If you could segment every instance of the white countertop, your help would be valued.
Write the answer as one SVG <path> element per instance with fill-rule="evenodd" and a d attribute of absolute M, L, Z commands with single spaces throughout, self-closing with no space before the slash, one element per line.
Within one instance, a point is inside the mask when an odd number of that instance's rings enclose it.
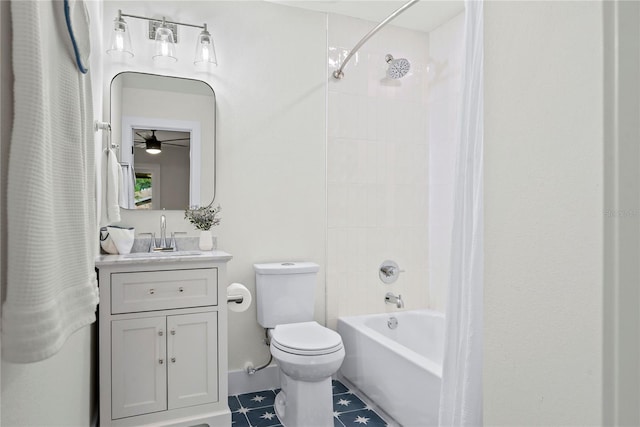
<path fill-rule="evenodd" d="M 212 261 L 213 262 L 226 262 L 232 259 L 232 255 L 223 251 L 215 250 L 213 251 L 187 251 L 165 252 L 154 252 L 148 253 L 144 252 L 140 252 L 122 255 L 112 255 L 102 254 L 96 257 L 95 262 L 96 267 L 107 266 L 112 265 L 154 263 L 177 262 Z"/>

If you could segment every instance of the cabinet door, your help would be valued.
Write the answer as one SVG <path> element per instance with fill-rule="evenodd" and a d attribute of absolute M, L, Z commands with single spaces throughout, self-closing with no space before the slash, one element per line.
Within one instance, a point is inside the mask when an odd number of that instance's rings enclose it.
<path fill-rule="evenodd" d="M 158 317 L 112 321 L 111 327 L 112 341 L 112 418 L 116 419 L 153 412 L 167 410 L 166 340 L 166 317 Z"/>
<path fill-rule="evenodd" d="M 217 318 L 217 312 L 209 312 L 183 315 L 167 316 L 167 322 L 168 338 L 167 342 L 168 370 L 168 408 L 172 409 L 214 402 L 218 401 Z"/>

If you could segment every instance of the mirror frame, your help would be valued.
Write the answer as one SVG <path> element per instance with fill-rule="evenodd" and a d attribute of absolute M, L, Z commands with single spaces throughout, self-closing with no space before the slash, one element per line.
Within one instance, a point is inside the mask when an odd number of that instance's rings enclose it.
<path fill-rule="evenodd" d="M 185 77 L 128 70 L 124 70 L 114 75 L 109 84 L 109 115 L 110 123 L 113 123 L 112 93 L 114 80 L 119 76 L 123 74 L 134 74 L 158 77 L 172 78 L 191 81 L 204 84 L 210 89 L 213 96 L 213 115 L 212 119 L 213 127 L 213 133 L 211 141 L 213 144 L 213 184 L 211 197 L 205 197 L 206 204 L 202 203 L 202 197 L 199 198 L 200 206 L 206 206 L 214 203 L 217 193 L 217 159 L 218 155 L 217 150 L 217 109 L 216 94 L 211 85 L 207 82 L 202 80 Z M 170 123 L 176 124 L 178 128 L 187 130 L 198 134 L 197 143 L 195 148 L 199 151 L 200 164 L 202 164 L 201 147 L 207 142 L 202 138 L 199 122 L 180 120 L 174 120 Z M 198 178 L 198 182 L 194 182 L 191 172 L 195 170 L 202 171 L 200 165 L 194 168 L 194 159 L 190 159 L 191 164 L 189 181 L 190 183 L 189 191 L 191 196 L 192 191 L 201 191 L 202 181 L 202 177 Z M 121 135 L 120 136 L 120 149 L 122 151 L 124 143 L 125 121 L 120 118 Z M 129 212 L 137 212 L 140 210 L 132 209 L 124 209 Z M 118 151 L 118 156 L 122 162 L 122 152 Z M 134 123 L 127 121 L 125 126 L 134 125 Z M 165 209 L 152 209 L 151 212 Z M 145 124 L 152 123 L 151 121 L 144 121 Z M 165 128 L 164 129 L 174 130 L 174 128 Z M 163 128 L 160 124 L 157 128 Z M 135 120 L 139 117 L 133 117 Z M 192 199 L 190 196 L 190 205 Z M 139 125 L 136 121 L 135 125 Z"/>

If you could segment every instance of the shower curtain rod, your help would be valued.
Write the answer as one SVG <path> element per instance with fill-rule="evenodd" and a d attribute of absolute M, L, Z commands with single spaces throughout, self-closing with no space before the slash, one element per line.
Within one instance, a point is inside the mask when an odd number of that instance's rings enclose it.
<path fill-rule="evenodd" d="M 405 4 L 390 15 L 383 21 L 376 26 L 359 41 L 349 53 L 342 64 L 338 69 L 333 72 L 333 77 L 337 79 L 341 79 L 345 76 L 343 70 L 346 65 L 354 54 L 376 33 L 383 27 L 392 20 L 407 9 L 412 6 L 420 0 L 410 0 Z"/>

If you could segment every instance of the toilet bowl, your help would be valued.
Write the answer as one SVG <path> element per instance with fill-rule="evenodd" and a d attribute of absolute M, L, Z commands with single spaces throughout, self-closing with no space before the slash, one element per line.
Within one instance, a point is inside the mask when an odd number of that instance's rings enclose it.
<path fill-rule="evenodd" d="M 276 398 L 275 405 L 276 412 L 285 427 L 303 426 L 316 427 L 330 427 L 334 426 L 333 417 L 332 384 L 331 377 L 341 366 L 345 353 L 341 338 L 339 334 L 312 321 L 307 322 L 279 325 L 271 332 L 271 352 L 281 370 L 281 390 Z"/>
<path fill-rule="evenodd" d="M 334 374 L 339 368 L 344 358 L 344 349 L 340 335 L 329 329 L 321 326 L 315 322 L 306 322 L 302 323 L 290 324 L 277 326 L 275 330 L 271 335 L 271 353 L 278 362 L 278 365 L 285 374 L 298 380 L 307 381 L 318 381 Z"/>

